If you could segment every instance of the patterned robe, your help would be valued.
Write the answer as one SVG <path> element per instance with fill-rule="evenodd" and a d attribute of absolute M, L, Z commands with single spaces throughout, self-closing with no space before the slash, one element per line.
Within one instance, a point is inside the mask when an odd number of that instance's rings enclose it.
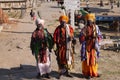
<path fill-rule="evenodd" d="M 70 40 L 71 41 L 73 37 L 73 29 L 70 25 L 69 28 L 69 33 L 70 31 L 69 39 L 65 38 L 67 37 L 66 32 L 67 32 L 66 28 L 65 28 L 60 25 L 56 28 L 56 29 L 53 36 L 54 36 L 54 42 L 55 42 L 57 47 L 56 54 L 58 63 L 59 69 L 68 68 L 68 63 L 67 56 L 68 58 L 67 53 L 67 41 Z M 69 56 L 72 56 L 72 61 L 73 59 L 73 58 L 72 54 Z"/>
<path fill-rule="evenodd" d="M 47 30 L 48 29 L 39 29 L 41 30 L 37 29 L 32 33 L 30 48 L 31 47 L 32 52 L 35 56 L 37 61 L 43 63 L 45 63 L 47 60 L 46 55 L 46 51 L 48 47 L 49 50 L 53 48 L 54 43 L 53 39 L 51 35 Z"/>
<path fill-rule="evenodd" d="M 83 28 L 80 34 L 79 40 L 80 38 L 80 42 L 82 45 L 81 49 L 81 53 L 82 67 L 82 71 L 85 76 L 94 76 L 92 77 L 98 76 L 98 72 L 97 71 L 98 65 L 96 61 L 97 59 L 98 56 L 99 58 L 99 42 L 102 38 L 101 33 L 98 27 L 99 26 L 93 25 L 92 26 L 88 26 Z"/>
<path fill-rule="evenodd" d="M 30 46 L 32 51 L 32 54 L 35 55 L 36 61 L 37 61 L 37 65 L 39 69 L 39 72 L 42 74 L 40 75 L 47 73 L 51 72 L 50 71 L 50 59 L 49 50 L 52 49 L 52 48 L 54 44 L 53 38 L 52 37 L 50 33 L 45 29 L 36 29 L 33 33 L 31 38 L 31 42 Z"/>
<path fill-rule="evenodd" d="M 33 33 L 31 39 L 31 48 L 32 52 L 35 56 L 37 61 L 41 63 L 43 63 L 47 62 L 46 51 L 46 47 L 47 47 L 45 39 L 44 30 L 43 29 L 39 30 L 36 29 Z"/>

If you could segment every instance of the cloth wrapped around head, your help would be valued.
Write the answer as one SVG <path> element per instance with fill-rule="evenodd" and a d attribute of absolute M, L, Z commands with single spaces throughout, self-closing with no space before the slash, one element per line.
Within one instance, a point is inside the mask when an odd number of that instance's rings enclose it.
<path fill-rule="evenodd" d="M 95 14 L 93 13 L 88 13 L 87 15 L 86 13 L 85 19 L 90 21 L 95 22 Z"/>
<path fill-rule="evenodd" d="M 59 18 L 60 23 L 62 21 L 66 21 L 64 22 L 68 23 L 69 19 L 67 16 L 63 15 L 62 14 Z"/>
<path fill-rule="evenodd" d="M 41 24 L 42 24 L 43 27 L 45 22 L 43 19 L 37 18 L 35 22 L 36 25 Z"/>

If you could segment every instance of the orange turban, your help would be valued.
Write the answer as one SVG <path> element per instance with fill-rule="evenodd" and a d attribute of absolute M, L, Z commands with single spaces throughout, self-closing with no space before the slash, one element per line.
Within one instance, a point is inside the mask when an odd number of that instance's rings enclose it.
<path fill-rule="evenodd" d="M 90 21 L 95 22 L 95 14 L 94 13 L 90 13 L 86 15 L 85 18 L 87 20 L 92 20 Z"/>
<path fill-rule="evenodd" d="M 59 17 L 59 21 L 66 21 L 64 22 L 68 23 L 69 19 L 67 16 L 63 15 Z"/>

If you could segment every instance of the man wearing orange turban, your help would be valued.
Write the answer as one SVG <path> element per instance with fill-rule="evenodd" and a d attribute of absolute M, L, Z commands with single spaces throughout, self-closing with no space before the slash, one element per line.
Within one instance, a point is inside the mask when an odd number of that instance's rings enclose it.
<path fill-rule="evenodd" d="M 89 13 L 85 15 L 85 19 L 86 21 L 91 20 L 89 21 L 95 22 L 95 14 L 90 12 L 89 10 Z"/>
<path fill-rule="evenodd" d="M 62 21 L 66 21 L 64 22 L 68 23 L 69 19 L 67 16 L 63 15 L 59 17 L 59 21 L 61 22 Z"/>
<path fill-rule="evenodd" d="M 60 78 L 60 76 L 64 74 L 69 77 L 73 77 L 68 73 L 68 69 L 69 70 L 74 67 L 73 66 L 72 63 L 73 65 L 73 53 L 71 49 L 72 49 L 71 46 L 72 45 L 71 41 L 72 41 L 74 36 L 73 35 L 73 28 L 69 25 L 67 24 L 69 20 L 67 16 L 63 15 L 59 17 L 60 25 L 55 29 L 53 37 L 54 37 L 54 43 L 56 44 L 56 48 L 58 49 L 55 49 L 55 53 L 57 57 L 57 61 L 59 69 L 59 72 L 60 74 L 58 78 Z"/>

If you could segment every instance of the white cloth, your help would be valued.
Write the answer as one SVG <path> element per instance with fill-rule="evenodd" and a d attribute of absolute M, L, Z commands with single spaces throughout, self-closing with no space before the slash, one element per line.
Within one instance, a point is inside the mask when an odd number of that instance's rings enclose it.
<path fill-rule="evenodd" d="M 47 50 L 47 62 L 45 63 L 38 63 L 38 67 L 40 71 L 41 76 L 42 75 L 48 73 L 52 72 L 51 71 L 50 64 L 50 53 L 48 49 Z"/>
<path fill-rule="evenodd" d="M 69 25 L 66 25 L 66 41 L 67 47 L 66 54 L 66 58 L 69 65 L 73 64 L 72 63 L 72 62 L 71 49 L 72 49 L 71 45 L 71 41 L 68 41 L 68 39 L 70 36 L 70 32 Z"/>
<path fill-rule="evenodd" d="M 36 25 L 41 24 L 44 26 L 45 21 L 43 19 L 37 18 L 35 22 Z"/>

